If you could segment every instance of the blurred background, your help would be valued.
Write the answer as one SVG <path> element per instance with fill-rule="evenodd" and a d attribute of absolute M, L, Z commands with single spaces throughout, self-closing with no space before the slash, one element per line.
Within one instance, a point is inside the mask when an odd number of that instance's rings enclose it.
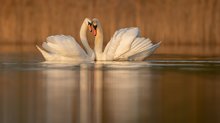
<path fill-rule="evenodd" d="M 200 56 L 216 56 L 220 55 L 220 0 L 125 0 L 56 0 L 1 0 L 0 9 L 0 53 L 17 52 L 26 52 L 33 51 L 38 53 L 35 47 L 36 44 L 40 44 L 45 40 L 47 36 L 59 34 L 72 35 L 79 42 L 79 33 L 80 27 L 85 17 L 93 18 L 94 17 L 99 18 L 104 28 L 104 34 L 105 44 L 108 42 L 115 31 L 120 28 L 136 26 L 140 28 L 142 36 L 148 37 L 155 42 L 161 41 L 163 42 L 161 46 L 156 52 L 156 54 L 191 55 Z M 94 38 L 89 34 L 88 34 L 91 46 L 93 47 L 93 42 Z"/>
<path fill-rule="evenodd" d="M 175 123 L 220 123 L 220 80 L 220 0 L 0 0 L 0 116 L 0 123 L 72 123 L 141 123 L 152 122 Z M 150 57 L 147 62 L 107 62 L 58 64 L 42 63 L 43 58 L 39 51 L 36 49 L 35 45 L 41 45 L 48 36 L 60 34 L 71 35 L 81 44 L 79 37 L 79 33 L 82 22 L 87 17 L 91 18 L 96 17 L 101 21 L 104 29 L 104 36 L 105 44 L 109 41 L 114 32 L 120 28 L 136 26 L 140 28 L 142 36 L 150 38 L 155 43 L 162 41 L 161 46 L 156 50 L 155 54 Z M 87 33 L 92 47 L 94 38 L 90 33 Z"/>

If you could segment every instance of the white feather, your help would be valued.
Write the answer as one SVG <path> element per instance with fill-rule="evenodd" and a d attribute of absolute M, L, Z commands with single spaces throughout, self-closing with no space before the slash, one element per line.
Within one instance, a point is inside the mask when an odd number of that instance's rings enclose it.
<path fill-rule="evenodd" d="M 153 45 L 152 43 L 152 45 L 148 45 L 147 49 L 138 53 L 135 54 L 128 57 L 128 60 L 132 61 L 130 60 L 135 61 L 142 61 L 143 60 L 150 55 L 160 46 L 161 42 L 158 43 Z"/>
<path fill-rule="evenodd" d="M 130 49 L 131 45 L 131 44 L 138 35 L 139 37 L 139 29 L 137 28 L 123 28 L 125 29 L 121 29 L 115 32 L 113 36 L 107 45 L 104 51 L 104 56 L 105 54 L 106 59 L 117 59 L 118 57 L 122 55 Z"/>
<path fill-rule="evenodd" d="M 42 47 L 47 51 L 45 51 L 41 49 L 37 46 L 37 47 L 43 55 L 46 60 L 48 61 L 61 60 L 81 60 L 89 59 L 87 54 L 86 53 L 79 45 L 74 38 L 70 36 L 60 35 L 54 35 L 56 36 L 51 36 L 47 37 L 47 38 L 46 42 L 43 42 Z"/>
<path fill-rule="evenodd" d="M 123 35 L 121 38 L 120 43 L 119 41 L 119 45 L 116 50 L 114 55 L 114 59 L 118 59 L 117 58 L 125 53 L 130 50 L 132 42 L 139 36 L 139 29 L 137 28 L 129 28 Z"/>

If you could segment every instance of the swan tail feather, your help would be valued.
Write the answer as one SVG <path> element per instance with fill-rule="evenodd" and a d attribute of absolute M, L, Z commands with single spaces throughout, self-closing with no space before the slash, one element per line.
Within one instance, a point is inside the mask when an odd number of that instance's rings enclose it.
<path fill-rule="evenodd" d="M 129 57 L 128 56 L 128 60 L 133 61 L 141 61 L 145 59 L 145 58 L 149 56 L 160 46 L 161 42 L 158 43 L 153 45 L 147 49 L 141 52 L 136 54 Z"/>
<path fill-rule="evenodd" d="M 36 46 L 39 51 L 40 51 L 43 56 L 45 60 L 49 61 L 53 59 L 53 58 L 52 54 L 42 49 L 37 45 Z"/>

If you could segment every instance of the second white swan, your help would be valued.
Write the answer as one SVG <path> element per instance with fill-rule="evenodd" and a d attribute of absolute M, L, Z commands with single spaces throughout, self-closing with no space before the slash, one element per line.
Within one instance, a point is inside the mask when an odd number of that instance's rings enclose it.
<path fill-rule="evenodd" d="M 94 18 L 92 21 L 92 31 L 95 37 L 95 45 L 94 49 L 96 57 L 96 60 L 100 60 L 119 61 L 123 60 L 134 61 L 139 61 L 143 60 L 150 55 L 159 47 L 161 42 L 160 42 L 156 44 L 152 44 L 151 40 L 149 38 L 145 38 L 140 36 L 140 32 L 138 28 L 133 28 L 135 27 L 121 29 L 115 32 L 113 36 L 106 46 L 103 53 L 103 32 L 100 21 L 98 19 Z"/>

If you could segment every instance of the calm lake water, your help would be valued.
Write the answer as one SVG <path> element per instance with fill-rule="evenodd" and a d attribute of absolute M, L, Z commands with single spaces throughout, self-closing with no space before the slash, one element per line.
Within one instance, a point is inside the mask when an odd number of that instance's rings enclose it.
<path fill-rule="evenodd" d="M 0 123 L 148 123 L 158 122 L 165 123 L 215 123 L 220 122 L 220 59 L 216 58 L 205 58 L 170 56 L 159 55 L 151 58 L 143 62 L 102 62 L 80 63 L 44 63 L 41 56 L 34 54 L 25 55 L 25 54 L 18 55 L 14 54 L 1 54 L 0 59 Z"/>

